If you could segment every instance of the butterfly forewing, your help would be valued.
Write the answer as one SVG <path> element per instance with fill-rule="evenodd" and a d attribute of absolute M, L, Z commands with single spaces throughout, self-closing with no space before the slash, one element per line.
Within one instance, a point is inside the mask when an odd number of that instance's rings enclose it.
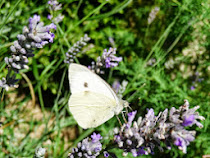
<path fill-rule="evenodd" d="M 106 82 L 101 79 L 101 78 L 91 71 L 86 67 L 78 64 L 72 64 L 74 63 L 70 64 L 69 73 L 70 86 L 71 92 L 72 94 L 80 92 L 89 91 L 102 94 L 115 100 L 117 99 L 116 95 L 114 92 Z"/>

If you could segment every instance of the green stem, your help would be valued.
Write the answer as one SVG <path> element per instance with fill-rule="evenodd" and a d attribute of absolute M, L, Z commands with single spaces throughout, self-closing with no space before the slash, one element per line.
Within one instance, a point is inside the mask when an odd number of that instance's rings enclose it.
<path fill-rule="evenodd" d="M 84 0 L 80 0 L 76 10 L 75 16 L 76 15 L 78 14 L 78 11 L 83 1 Z"/>
<path fill-rule="evenodd" d="M 113 68 L 111 68 L 109 72 L 109 74 L 107 82 L 110 83 L 113 72 Z"/>
<path fill-rule="evenodd" d="M 56 26 L 57 24 L 57 27 L 64 39 L 64 40 L 66 43 L 69 49 L 70 47 L 71 49 L 71 46 L 66 37 L 65 35 L 64 37 L 64 33 L 59 24 L 57 22 Z"/>
<path fill-rule="evenodd" d="M 64 40 L 66 43 L 69 49 L 71 48 L 71 46 L 68 40 L 64 35 L 64 33 L 60 26 L 58 25 L 60 24 L 56 24 L 58 29 L 59 29 L 60 32 L 64 39 Z M 75 62 L 79 64 L 80 63 L 78 59 L 75 57 L 74 60 L 77 61 Z M 65 54 L 65 53 L 64 52 L 64 54 Z"/>
<path fill-rule="evenodd" d="M 44 103 L 42 95 L 41 84 L 38 88 L 38 94 L 41 107 L 43 113 L 44 119 L 44 121 L 46 121 L 45 114 L 45 110 Z"/>

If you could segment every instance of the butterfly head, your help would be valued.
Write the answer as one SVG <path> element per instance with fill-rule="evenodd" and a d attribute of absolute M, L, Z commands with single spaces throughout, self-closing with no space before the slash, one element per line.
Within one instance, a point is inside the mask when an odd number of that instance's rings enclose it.
<path fill-rule="evenodd" d="M 129 107 L 129 103 L 125 100 L 122 100 L 123 104 L 124 109 L 125 108 Z"/>
<path fill-rule="evenodd" d="M 115 110 L 115 114 L 118 115 L 120 112 L 121 114 L 121 111 L 125 108 L 129 107 L 129 103 L 127 101 L 123 100 L 120 99 L 120 101 Z"/>

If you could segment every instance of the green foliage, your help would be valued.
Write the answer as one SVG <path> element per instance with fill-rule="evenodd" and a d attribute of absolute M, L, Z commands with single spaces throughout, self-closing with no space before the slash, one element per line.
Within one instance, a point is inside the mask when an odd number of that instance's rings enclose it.
<path fill-rule="evenodd" d="M 96 60 L 97 57 L 102 54 L 103 49 L 111 47 L 109 38 L 113 38 L 117 49 L 117 55 L 123 57 L 123 61 L 116 67 L 101 76 L 111 84 L 118 78 L 120 81 L 127 80 L 128 84 L 124 93 L 124 99 L 128 100 L 132 109 L 138 110 L 138 116 L 144 116 L 147 108 L 154 108 L 156 114 L 166 108 L 177 107 L 183 104 L 184 99 L 188 99 L 192 106 L 200 105 L 199 113 L 207 119 L 202 122 L 205 128 L 201 129 L 194 127 L 191 128 L 197 131 L 197 136 L 195 140 L 188 148 L 188 154 L 185 155 L 175 147 L 170 151 L 167 150 L 162 153 L 157 151 L 155 155 L 147 156 L 148 157 L 193 157 L 199 157 L 210 154 L 209 105 L 209 42 L 210 37 L 209 30 L 209 3 L 205 0 L 184 0 L 180 1 L 174 0 L 166 1 L 162 0 L 150 1 L 145 1 L 139 0 L 133 1 L 129 0 L 91 1 L 75 0 L 69 1 L 65 0 L 61 0 L 62 8 L 61 13 L 66 16 L 61 23 L 57 24 L 57 28 L 55 35 L 54 43 L 34 52 L 35 56 L 29 60 L 29 69 L 23 71 L 29 78 L 36 96 L 36 105 L 31 105 L 31 94 L 28 83 L 22 78 L 19 83 L 19 88 L 11 90 L 5 93 L 4 99 L 1 103 L 0 114 L 0 121 L 4 122 L 3 130 L 3 134 L 0 130 L 0 157 L 32 157 L 37 146 L 42 146 L 47 148 L 48 157 L 66 157 L 70 148 L 89 135 L 94 131 L 99 132 L 104 138 L 114 127 L 119 126 L 116 118 L 113 118 L 104 124 L 94 129 L 82 130 L 76 123 L 68 109 L 68 99 L 70 95 L 67 71 L 68 67 L 63 61 L 65 57 L 65 52 L 86 33 L 91 37 L 91 41 L 84 49 L 84 53 L 78 54 L 77 58 L 82 65 L 90 65 L 92 60 Z M 16 39 L 16 36 L 22 32 L 23 26 L 28 25 L 28 18 L 35 14 L 39 14 L 44 22 L 49 24 L 51 22 L 46 18 L 49 13 L 47 5 L 47 1 L 26 1 L 22 0 L 16 1 L 9 1 L 1 0 L 0 6 L 0 78 L 5 77 L 7 73 L 4 57 L 10 56 L 10 52 L 9 48 Z M 150 12 L 156 6 L 161 7 L 152 24 L 148 25 L 147 19 Z M 204 79 L 200 82 L 194 81 L 196 72 L 199 72 L 199 78 Z M 112 149 L 120 158 L 123 152 L 118 149 Z M 147 64 L 150 59 L 155 59 L 156 62 L 152 65 Z M 108 144 L 111 140 L 105 140 L 104 144 Z M 189 89 L 193 85 L 195 86 L 195 90 Z M 165 65 L 169 63 L 170 69 Z"/>

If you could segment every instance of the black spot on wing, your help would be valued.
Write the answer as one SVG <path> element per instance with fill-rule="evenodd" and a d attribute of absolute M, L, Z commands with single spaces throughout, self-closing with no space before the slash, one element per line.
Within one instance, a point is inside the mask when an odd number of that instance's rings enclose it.
<path fill-rule="evenodd" d="M 88 88 L 88 83 L 86 82 L 84 82 L 84 87 Z"/>

